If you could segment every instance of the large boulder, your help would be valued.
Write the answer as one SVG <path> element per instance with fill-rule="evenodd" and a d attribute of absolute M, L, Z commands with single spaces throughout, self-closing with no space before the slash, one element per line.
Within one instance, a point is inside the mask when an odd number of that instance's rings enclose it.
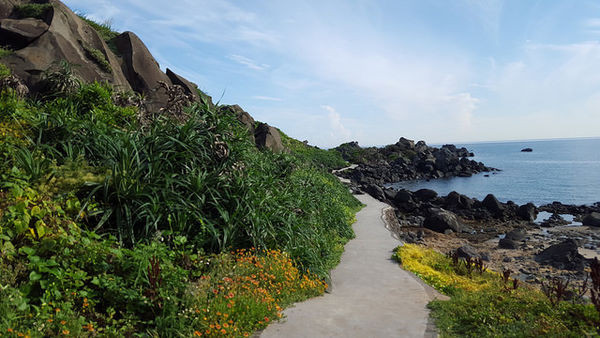
<path fill-rule="evenodd" d="M 159 65 L 145 45 L 136 34 L 129 32 L 124 32 L 112 40 L 117 48 L 122 57 L 123 61 L 122 70 L 129 83 L 134 90 L 139 93 L 145 94 L 149 100 L 148 109 L 154 112 L 158 111 L 166 105 L 168 101 L 167 94 L 163 91 L 157 89 L 159 81 L 170 84 L 171 82 L 168 76 L 162 72 Z"/>
<path fill-rule="evenodd" d="M 539 264 L 550 265 L 558 269 L 562 269 L 576 271 L 583 271 L 585 267 L 585 259 L 578 251 L 578 246 L 575 240 L 569 239 L 551 246 L 536 255 L 535 259 Z"/>
<path fill-rule="evenodd" d="M 441 208 L 429 208 L 429 215 L 426 217 L 423 225 L 424 227 L 437 232 L 443 233 L 447 230 L 451 230 L 455 232 L 461 232 L 463 229 L 463 225 L 455 214 L 449 211 L 445 210 Z"/>
<path fill-rule="evenodd" d="M 3 61 L 19 78 L 23 79 L 26 85 L 35 92 L 41 88 L 42 74 L 60 60 L 64 60 L 74 65 L 73 71 L 83 82 L 106 81 L 125 90 L 132 90 L 120 67 L 119 61 L 95 30 L 59 1 L 51 0 L 52 7 L 49 11 L 47 23 L 47 30 L 24 47 L 5 57 Z M 29 23 L 23 24 L 12 22 L 11 26 L 29 26 L 29 36 L 33 36 L 44 28 L 43 24 L 34 22 L 30 19 L 21 19 Z M 33 25 L 39 26 L 34 30 Z"/>
<path fill-rule="evenodd" d="M 517 212 L 517 216 L 522 219 L 529 222 L 534 222 L 536 218 L 538 213 L 537 209 L 533 203 L 529 203 L 522 205 L 518 208 Z"/>
<path fill-rule="evenodd" d="M 382 188 L 377 185 L 373 184 L 371 184 L 367 186 L 362 190 L 364 191 L 374 198 L 380 201 L 385 201 L 386 197 L 384 192 Z"/>
<path fill-rule="evenodd" d="M 285 151 L 285 147 L 283 145 L 279 131 L 275 128 L 265 123 L 260 123 L 257 127 L 254 134 L 257 146 L 261 149 L 268 149 L 272 151 L 277 153 Z"/>
<path fill-rule="evenodd" d="M 47 31 L 49 27 L 44 21 L 33 18 L 26 18 L 18 20 L 16 19 L 9 19 L 8 18 L 0 20 L 0 43 L 3 45 L 10 45 L 11 47 L 19 49 L 24 47 Z"/>
<path fill-rule="evenodd" d="M 592 212 L 584 217 L 582 221 L 583 225 L 589 226 L 600 227 L 600 213 L 596 212 Z"/>
<path fill-rule="evenodd" d="M 436 198 L 437 198 L 438 194 L 434 190 L 428 189 L 421 189 L 414 192 L 414 196 L 416 196 L 419 200 L 424 201 L 430 201 Z"/>
<path fill-rule="evenodd" d="M 458 256 L 459 257 L 467 259 L 473 259 L 480 258 L 480 254 L 471 246 L 467 244 L 456 249 L 456 252 Z"/>
<path fill-rule="evenodd" d="M 502 215 L 504 211 L 504 207 L 501 202 L 499 202 L 493 194 L 488 194 L 484 199 L 481 204 L 496 217 L 502 216 Z"/>
<path fill-rule="evenodd" d="M 452 190 L 445 199 L 445 205 L 447 209 L 471 210 L 474 204 L 474 200 L 464 195 L 458 193 Z"/>

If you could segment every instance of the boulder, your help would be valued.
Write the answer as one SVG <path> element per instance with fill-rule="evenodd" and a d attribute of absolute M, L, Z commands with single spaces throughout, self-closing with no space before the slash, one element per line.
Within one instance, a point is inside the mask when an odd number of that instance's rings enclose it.
<path fill-rule="evenodd" d="M 535 259 L 539 264 L 550 265 L 558 269 L 577 271 L 583 271 L 585 267 L 585 259 L 578 251 L 578 246 L 575 240 L 571 239 L 568 239 L 558 244 L 552 245 L 535 256 Z"/>
<path fill-rule="evenodd" d="M 170 80 L 173 85 L 179 85 L 184 89 L 185 93 L 192 96 L 194 101 L 198 102 L 200 98 L 198 92 L 198 86 L 191 82 L 167 68 L 166 73 L 167 76 Z"/>
<path fill-rule="evenodd" d="M 414 200 L 412 192 L 404 189 L 400 189 L 394 197 L 393 202 L 395 206 L 404 211 L 410 212 L 416 209 L 418 206 Z"/>
<path fill-rule="evenodd" d="M 481 204 L 494 215 L 497 217 L 502 215 L 504 210 L 504 209 L 503 205 L 499 202 L 493 194 L 488 194 L 484 199 Z"/>
<path fill-rule="evenodd" d="M 257 127 L 254 134 L 257 146 L 261 149 L 268 149 L 272 151 L 277 153 L 285 151 L 285 148 L 282 143 L 281 137 L 279 131 L 275 128 L 264 123 L 260 123 Z"/>
<path fill-rule="evenodd" d="M 449 211 L 445 210 L 441 208 L 429 208 L 429 215 L 425 219 L 423 226 L 434 231 L 438 232 L 443 233 L 447 230 L 451 230 L 455 232 L 460 232 L 463 230 L 463 226 L 456 215 Z"/>
<path fill-rule="evenodd" d="M 520 229 L 514 229 L 506 234 L 505 238 L 508 239 L 515 241 L 521 241 L 525 239 L 526 237 L 526 233 L 524 230 Z"/>
<path fill-rule="evenodd" d="M 3 63 L 7 65 L 15 75 L 22 79 L 32 92 L 36 92 L 41 89 L 43 72 L 49 69 L 59 61 L 64 60 L 74 65 L 73 71 L 83 82 L 106 81 L 125 90 L 132 90 L 121 69 L 119 62 L 107 45 L 94 29 L 76 15 L 67 7 L 59 1 L 51 1 L 52 7 L 49 12 L 47 21 L 48 27 L 46 31 L 22 48 L 3 58 Z M 43 24 L 31 21 L 29 25 L 38 27 L 28 32 L 29 36 L 33 36 L 44 28 Z M 96 55 L 105 58 L 102 63 L 90 56 L 89 50 L 96 50 Z"/>
<path fill-rule="evenodd" d="M 467 259 L 470 258 L 474 259 L 476 258 L 480 258 L 480 256 L 476 250 L 471 246 L 467 244 L 456 249 L 456 253 L 457 253 L 459 257 Z"/>
<path fill-rule="evenodd" d="M 517 216 L 522 219 L 529 222 L 534 222 L 536 218 L 538 213 L 537 209 L 533 203 L 529 203 L 522 205 L 518 208 L 517 212 Z"/>
<path fill-rule="evenodd" d="M 499 247 L 505 249 L 518 249 L 519 245 L 516 241 L 506 237 L 499 240 Z"/>
<path fill-rule="evenodd" d="M 225 105 L 220 107 L 219 110 L 222 113 L 229 113 L 235 116 L 238 121 L 248 129 L 250 136 L 251 141 L 255 144 L 255 121 L 251 115 L 247 112 L 243 110 L 240 106 L 236 104 L 237 105 Z"/>
<path fill-rule="evenodd" d="M 598 212 L 593 212 L 589 214 L 585 215 L 582 221 L 583 225 L 589 226 L 600 227 L 600 213 Z"/>
<path fill-rule="evenodd" d="M 167 104 L 168 100 L 167 94 L 162 91 L 157 89 L 159 82 L 171 83 L 169 77 L 161 71 L 159 65 L 145 45 L 136 34 L 129 32 L 124 32 L 112 40 L 115 44 L 123 60 L 122 70 L 133 90 L 146 95 L 150 102 L 148 106 L 149 111 L 153 112 L 157 112 Z"/>
<path fill-rule="evenodd" d="M 414 191 L 414 196 L 416 196 L 419 200 L 424 201 L 430 201 L 436 198 L 437 198 L 438 194 L 434 190 L 428 189 L 421 189 L 415 192 Z"/>
<path fill-rule="evenodd" d="M 373 184 L 371 184 L 367 186 L 362 190 L 364 191 L 374 198 L 380 201 L 385 201 L 385 194 L 382 188 L 377 185 Z"/>
<path fill-rule="evenodd" d="M 32 18 L 26 18 L 21 20 L 11 19 L 4 19 L 0 20 L 0 43 L 3 45 L 9 45 L 15 49 L 19 49 L 24 47 L 47 31 L 49 27 L 44 21 Z"/>
<path fill-rule="evenodd" d="M 454 191 L 449 193 L 445 199 L 445 207 L 451 210 L 453 209 L 468 210 L 472 209 L 474 202 L 472 199 L 464 195 L 458 193 Z"/>

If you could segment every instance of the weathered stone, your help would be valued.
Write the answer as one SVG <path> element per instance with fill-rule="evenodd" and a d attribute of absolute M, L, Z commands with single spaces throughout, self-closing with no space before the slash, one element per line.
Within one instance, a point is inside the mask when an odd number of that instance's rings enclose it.
<path fill-rule="evenodd" d="M 488 194 L 484 199 L 481 204 L 494 215 L 499 216 L 503 214 L 504 209 L 503 205 L 499 202 L 493 194 Z"/>
<path fill-rule="evenodd" d="M 517 242 L 509 238 L 503 238 L 499 240 L 499 247 L 505 249 L 518 249 L 519 246 Z"/>
<path fill-rule="evenodd" d="M 600 213 L 596 212 L 592 212 L 584 217 L 582 221 L 583 225 L 589 226 L 600 227 Z"/>
<path fill-rule="evenodd" d="M 159 65 L 147 48 L 137 35 L 131 32 L 125 32 L 112 39 L 122 57 L 123 61 L 122 70 L 130 85 L 136 92 L 145 94 L 150 102 L 148 104 L 149 111 L 153 112 L 157 112 L 167 104 L 168 98 L 166 94 L 162 91 L 156 90 L 160 81 L 168 84 L 172 83 L 166 74 L 162 72 Z"/>
<path fill-rule="evenodd" d="M 26 18 L 21 20 L 9 19 L 4 19 L 0 20 L 0 43 L 11 46 L 18 49 L 24 47 L 47 31 L 49 27 L 44 21 L 32 18 Z"/>
<path fill-rule="evenodd" d="M 457 253 L 459 257 L 464 258 L 472 258 L 472 259 L 476 258 L 480 258 L 480 256 L 478 252 L 471 246 L 467 244 L 456 249 L 456 253 Z"/>
<path fill-rule="evenodd" d="M 421 189 L 413 193 L 419 200 L 424 201 L 430 201 L 436 198 L 439 195 L 434 190 L 428 189 Z"/>
<path fill-rule="evenodd" d="M 430 208 L 429 211 L 429 216 L 425 220 L 423 226 L 434 231 L 442 233 L 449 229 L 455 232 L 461 232 L 463 226 L 455 214 L 449 211 L 439 208 Z"/>
<path fill-rule="evenodd" d="M 540 253 L 536 255 L 535 259 L 539 264 L 550 265 L 558 269 L 562 269 L 576 271 L 583 271 L 585 267 L 585 259 L 578 251 L 578 246 L 575 240 L 569 239 L 557 244 L 553 245 L 544 250 Z"/>
<path fill-rule="evenodd" d="M 363 190 L 374 198 L 380 201 L 385 201 L 385 194 L 382 188 L 377 185 L 373 184 L 366 186 Z"/>
<path fill-rule="evenodd" d="M 189 81 L 181 76 L 175 73 L 167 67 L 166 74 L 169 79 L 170 79 L 172 84 L 182 86 L 187 95 L 192 95 L 194 101 L 199 101 L 198 86 L 193 83 Z"/>
<path fill-rule="evenodd" d="M 534 222 L 538 214 L 537 209 L 533 203 L 528 203 L 519 207 L 517 212 L 517 216 L 518 216 L 522 219 L 530 222 Z"/>
<path fill-rule="evenodd" d="M 282 143 L 281 138 L 279 131 L 275 128 L 268 125 L 264 123 L 260 123 L 255 131 L 255 136 L 256 144 L 259 148 L 264 149 L 268 149 L 274 152 L 282 152 L 286 150 Z"/>

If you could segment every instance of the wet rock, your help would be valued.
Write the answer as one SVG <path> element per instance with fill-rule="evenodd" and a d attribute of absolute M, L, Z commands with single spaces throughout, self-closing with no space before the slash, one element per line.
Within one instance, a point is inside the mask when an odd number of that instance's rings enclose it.
<path fill-rule="evenodd" d="M 533 203 L 528 203 L 519 207 L 517 211 L 517 216 L 522 219 L 529 222 L 534 222 L 538 214 L 537 209 Z"/>
<path fill-rule="evenodd" d="M 484 199 L 481 204 L 495 216 L 497 217 L 502 215 L 504 211 L 504 207 L 501 202 L 499 202 L 493 194 L 488 194 Z"/>
<path fill-rule="evenodd" d="M 585 259 L 578 251 L 578 246 L 575 240 L 571 239 L 568 239 L 558 244 L 552 245 L 535 256 L 535 259 L 539 264 L 550 265 L 558 269 L 577 271 L 583 271 L 585 266 Z"/>
<path fill-rule="evenodd" d="M 443 233 L 447 230 L 451 230 L 455 232 L 461 232 L 463 227 L 462 223 L 460 222 L 455 214 L 449 211 L 445 210 L 441 208 L 429 208 L 429 216 L 426 217 L 423 225 L 424 227 L 437 232 Z"/>
<path fill-rule="evenodd" d="M 416 196 L 419 200 L 424 201 L 430 201 L 436 198 L 439 195 L 434 190 L 426 189 L 421 189 L 415 192 L 414 191 L 414 196 Z"/>
<path fill-rule="evenodd" d="M 589 226 L 600 227 L 600 213 L 596 212 L 593 212 L 589 214 L 585 215 L 582 221 L 583 225 Z"/>
<path fill-rule="evenodd" d="M 552 227 L 556 226 L 567 225 L 571 223 L 567 221 L 563 218 L 563 217 L 556 213 L 551 215 L 548 219 L 543 221 L 540 225 L 540 226 L 545 227 Z"/>

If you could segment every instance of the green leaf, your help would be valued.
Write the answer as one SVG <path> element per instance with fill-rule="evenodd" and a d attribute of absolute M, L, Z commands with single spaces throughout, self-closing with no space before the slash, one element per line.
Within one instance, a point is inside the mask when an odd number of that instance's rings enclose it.
<path fill-rule="evenodd" d="M 30 272 L 29 277 L 30 281 L 37 281 L 41 279 L 42 277 L 42 275 L 35 271 L 31 271 L 31 274 Z"/>

